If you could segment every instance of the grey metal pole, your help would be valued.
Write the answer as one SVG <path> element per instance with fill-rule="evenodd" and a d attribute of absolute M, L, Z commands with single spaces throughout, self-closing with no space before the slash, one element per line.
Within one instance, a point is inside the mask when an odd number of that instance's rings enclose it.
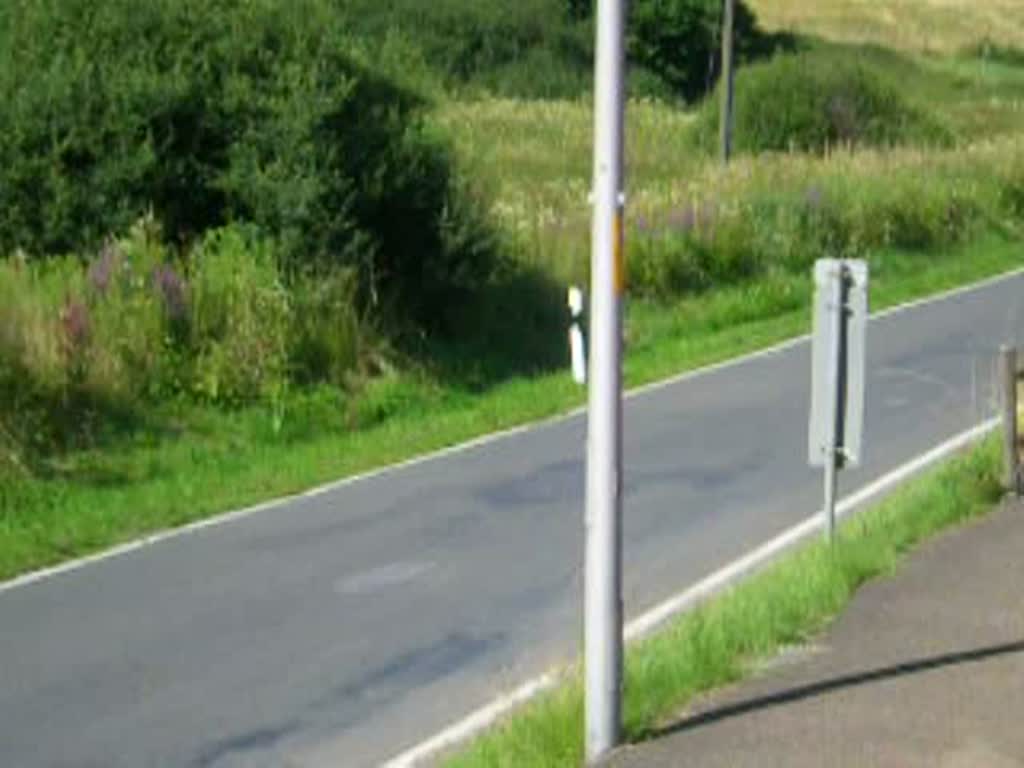
<path fill-rule="evenodd" d="M 623 649 L 621 583 L 622 554 L 621 488 L 622 456 L 621 296 L 624 285 L 623 240 L 623 198 L 624 90 L 626 0 L 598 0 L 596 61 L 594 146 L 589 389 L 587 455 L 585 585 L 584 605 L 586 760 L 594 763 L 618 743 L 620 734 Z"/>
<path fill-rule="evenodd" d="M 722 163 L 728 165 L 732 152 L 732 139 L 735 83 L 734 76 L 734 47 L 735 37 L 734 30 L 735 8 L 735 0 L 724 0 L 722 32 L 722 84 L 720 122 L 720 150 Z"/>
<path fill-rule="evenodd" d="M 1017 420 L 1017 400 L 1016 383 L 1017 355 L 1014 347 L 1004 345 L 1000 349 L 1000 369 L 1002 384 L 1002 391 L 1004 446 L 1004 473 L 1007 489 L 1015 495 L 1019 495 L 1020 487 L 1017 450 L 1018 435 Z"/>
<path fill-rule="evenodd" d="M 831 292 L 829 308 L 829 321 L 832 325 L 830 336 L 832 343 L 828 358 L 828 387 L 829 399 L 824 480 L 824 511 L 826 523 L 826 538 L 830 543 L 834 542 L 836 528 L 835 509 L 837 485 L 837 464 L 839 456 L 838 434 L 841 404 L 840 395 L 840 373 L 841 357 L 843 353 L 841 336 L 844 310 L 843 304 L 845 269 L 842 261 L 836 261 L 838 273 L 834 275 L 830 284 Z"/>

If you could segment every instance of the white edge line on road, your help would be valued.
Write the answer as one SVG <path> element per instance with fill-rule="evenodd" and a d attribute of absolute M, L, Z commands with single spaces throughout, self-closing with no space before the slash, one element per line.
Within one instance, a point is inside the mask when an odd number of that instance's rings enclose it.
<path fill-rule="evenodd" d="M 585 405 L 568 412 L 488 434 L 426 454 L 314 487 L 303 492 L 280 497 L 254 505 L 216 515 L 179 527 L 163 531 L 50 567 L 29 572 L 0 584 L 0 594 L 56 576 L 64 574 L 107 559 L 114 558 L 168 540 L 232 522 L 259 512 L 266 511 L 299 500 L 319 496 L 354 484 L 481 447 L 535 429 L 554 425 L 571 419 L 585 412 Z M 626 399 L 636 398 L 688 380 L 708 375 L 758 359 L 774 355 L 808 341 L 809 335 L 805 334 L 747 354 L 634 388 L 625 394 Z M 871 320 L 885 318 L 918 307 L 977 291 L 1024 274 L 1023 267 L 984 280 L 895 306 L 872 315 Z"/>
<path fill-rule="evenodd" d="M 628 623 L 624 629 L 624 637 L 628 643 L 646 636 L 669 620 L 690 609 L 762 568 L 795 545 L 823 528 L 823 510 L 784 531 L 760 546 L 681 592 L 650 609 Z M 382 768 L 413 768 L 444 751 L 470 739 L 522 704 L 553 687 L 562 676 L 550 671 L 528 682 L 477 710 L 437 734 L 384 763 Z M 915 475 L 948 458 L 979 440 L 999 426 L 1000 420 L 997 416 L 957 435 L 886 474 L 843 499 L 837 506 L 837 515 L 844 517 L 890 492 Z"/>
<path fill-rule="evenodd" d="M 383 768 L 410 768 L 447 748 L 454 746 L 470 738 L 496 722 L 500 718 L 522 704 L 554 687 L 561 677 L 554 673 L 548 673 L 534 679 L 488 704 L 426 741 L 384 764 Z"/>

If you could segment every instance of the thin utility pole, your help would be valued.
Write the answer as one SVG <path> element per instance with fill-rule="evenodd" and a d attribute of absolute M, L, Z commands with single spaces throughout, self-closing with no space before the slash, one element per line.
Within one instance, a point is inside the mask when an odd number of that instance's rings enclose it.
<path fill-rule="evenodd" d="M 622 450 L 621 299 L 624 286 L 623 223 L 624 200 L 623 179 L 626 0 L 598 0 L 596 59 L 591 290 L 591 350 L 589 384 L 585 534 L 586 538 L 584 607 L 586 760 L 593 764 L 618 743 L 620 736 L 623 651 L 621 582 L 622 560 Z"/>
<path fill-rule="evenodd" d="M 727 165 L 730 160 L 732 152 L 732 143 L 734 100 L 734 38 L 735 0 L 723 0 L 724 5 L 722 31 L 722 80 L 720 126 L 720 149 L 722 164 Z"/>

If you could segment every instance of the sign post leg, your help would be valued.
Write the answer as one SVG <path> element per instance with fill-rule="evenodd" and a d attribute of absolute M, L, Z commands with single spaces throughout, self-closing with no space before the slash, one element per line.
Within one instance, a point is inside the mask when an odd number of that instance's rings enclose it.
<path fill-rule="evenodd" d="M 829 282 L 830 295 L 829 314 L 831 347 L 828 357 L 828 384 L 827 389 L 829 400 L 824 467 L 824 510 L 827 541 L 834 543 L 836 530 L 835 501 L 837 486 L 837 466 L 839 459 L 840 420 L 843 408 L 841 364 L 844 354 L 843 334 L 845 266 L 840 260 Z"/>
<path fill-rule="evenodd" d="M 826 520 L 826 531 L 825 536 L 829 543 L 834 543 L 836 526 L 835 507 L 835 498 L 837 487 L 837 477 L 836 456 L 834 448 L 826 458 L 824 469 L 824 512 Z"/>
<path fill-rule="evenodd" d="M 1004 475 L 1007 489 L 1015 495 L 1020 495 L 1021 488 L 1019 474 L 1017 450 L 1018 431 L 1017 426 L 1017 398 L 1016 394 L 1017 378 L 1017 354 L 1015 348 L 1003 345 L 1000 350 L 1000 364 L 1002 384 L 1002 398 L 1004 431 Z"/>

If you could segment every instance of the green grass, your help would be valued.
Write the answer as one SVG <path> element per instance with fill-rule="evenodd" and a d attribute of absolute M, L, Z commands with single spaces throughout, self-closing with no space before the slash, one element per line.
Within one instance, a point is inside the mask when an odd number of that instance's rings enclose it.
<path fill-rule="evenodd" d="M 833 550 L 819 539 L 705 605 L 685 615 L 627 650 L 624 704 L 624 729 L 628 741 L 642 740 L 678 713 L 694 695 L 739 679 L 782 648 L 811 639 L 846 605 L 858 587 L 868 580 L 891 572 L 914 545 L 942 529 L 989 511 L 1002 492 L 999 481 L 1000 452 L 998 440 L 992 439 L 911 483 L 875 507 L 841 525 L 837 545 Z M 574 672 L 560 688 L 528 706 L 445 762 L 448 768 L 580 765 L 582 760 L 582 696 L 578 672 Z"/>
<path fill-rule="evenodd" d="M 198 406 L 170 405 L 152 416 L 150 428 L 137 430 L 128 438 L 112 438 L 93 450 L 67 455 L 49 465 L 45 474 L 33 478 L 9 477 L 0 483 L 0 579 L 218 513 L 448 446 L 488 432 L 560 414 L 583 402 L 585 392 L 570 381 L 567 371 L 530 378 L 515 378 L 482 393 L 405 372 L 377 380 L 354 402 L 332 389 L 294 396 L 281 414 L 266 406 L 228 413 Z M 631 387 L 732 357 L 805 332 L 809 324 L 810 278 L 775 274 L 750 285 L 727 288 L 668 306 L 641 302 L 630 305 L 625 379 Z M 873 307 L 878 309 L 1019 267 L 1023 262 L 1020 244 L 991 238 L 973 246 L 930 256 L 884 251 L 873 256 Z"/>

